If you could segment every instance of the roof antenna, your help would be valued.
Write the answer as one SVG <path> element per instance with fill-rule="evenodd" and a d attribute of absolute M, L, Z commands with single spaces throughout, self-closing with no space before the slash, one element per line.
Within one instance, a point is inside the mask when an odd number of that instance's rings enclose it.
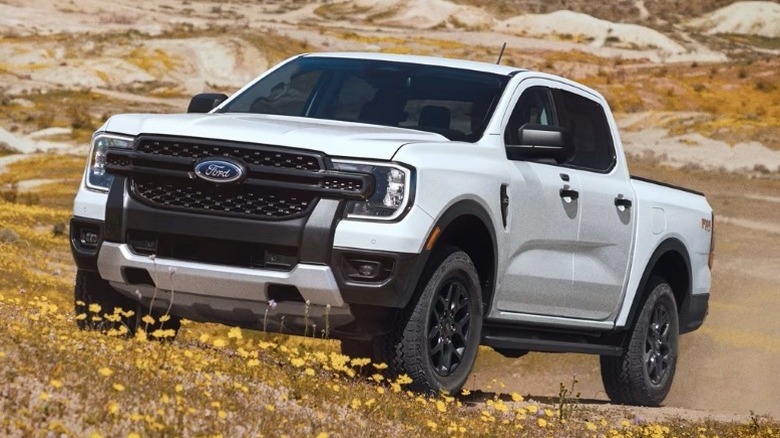
<path fill-rule="evenodd" d="M 501 49 L 500 53 L 496 62 L 497 65 L 500 64 L 501 60 L 505 50 L 507 44 L 508 43 L 504 42 Z"/>

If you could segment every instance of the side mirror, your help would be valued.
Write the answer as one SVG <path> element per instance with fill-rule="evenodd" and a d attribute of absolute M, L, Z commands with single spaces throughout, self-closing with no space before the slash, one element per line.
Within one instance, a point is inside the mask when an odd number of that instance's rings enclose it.
<path fill-rule="evenodd" d="M 571 150 L 571 140 L 568 131 L 564 128 L 560 127 L 534 124 L 525 124 L 519 128 L 517 133 L 518 145 L 506 145 L 508 159 L 552 159 L 558 162 L 562 162 L 569 158 Z"/>
<path fill-rule="evenodd" d="M 220 93 L 202 93 L 194 96 L 190 102 L 187 111 L 189 113 L 207 113 L 225 101 L 228 97 L 227 95 Z"/>

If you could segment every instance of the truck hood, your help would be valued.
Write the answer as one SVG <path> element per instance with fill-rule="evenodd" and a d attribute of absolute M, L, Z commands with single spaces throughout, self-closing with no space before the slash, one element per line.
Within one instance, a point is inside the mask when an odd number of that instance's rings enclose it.
<path fill-rule="evenodd" d="M 146 114 L 125 114 L 111 117 L 102 130 L 109 132 L 134 136 L 144 134 L 179 136 L 232 141 L 298 148 L 319 151 L 334 157 L 357 157 L 369 159 L 390 160 L 399 148 L 405 144 L 417 142 L 445 142 L 446 138 L 438 134 L 407 129 L 358 123 L 296 117 L 234 113 L 216 113 L 212 114 L 176 114 L 168 115 Z"/>

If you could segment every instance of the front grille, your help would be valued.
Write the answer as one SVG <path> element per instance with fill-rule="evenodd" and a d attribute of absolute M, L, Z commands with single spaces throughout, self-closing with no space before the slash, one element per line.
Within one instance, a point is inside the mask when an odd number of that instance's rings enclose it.
<path fill-rule="evenodd" d="M 127 177 L 131 185 L 131 194 L 138 200 L 156 208 L 177 210 L 210 215 L 222 215 L 267 220 L 293 219 L 307 215 L 321 196 L 331 199 L 365 200 L 373 193 L 375 182 L 370 174 L 344 172 L 328 169 L 326 157 L 318 152 L 264 145 L 202 139 L 193 139 L 143 135 L 137 139 L 134 149 L 109 148 L 106 155 L 106 170 L 113 174 Z M 224 157 L 241 165 L 245 173 L 237 183 L 215 183 L 197 177 L 194 169 L 202 159 L 219 159 Z"/>
<path fill-rule="evenodd" d="M 240 160 L 248 164 L 269 167 L 316 171 L 322 168 L 321 161 L 317 154 L 307 152 L 293 153 L 269 147 L 246 147 L 242 145 L 234 145 L 212 144 L 208 142 L 184 139 L 168 140 L 142 138 L 139 142 L 137 150 L 145 154 L 200 159 L 210 157 L 228 157 Z"/>
<path fill-rule="evenodd" d="M 155 207 L 210 214 L 271 219 L 289 219 L 308 214 L 315 200 L 312 194 L 287 192 L 282 190 L 242 186 L 217 187 L 209 184 L 201 184 L 188 180 L 175 180 L 163 181 L 155 179 L 134 178 L 132 185 L 133 194 L 142 201 Z"/>

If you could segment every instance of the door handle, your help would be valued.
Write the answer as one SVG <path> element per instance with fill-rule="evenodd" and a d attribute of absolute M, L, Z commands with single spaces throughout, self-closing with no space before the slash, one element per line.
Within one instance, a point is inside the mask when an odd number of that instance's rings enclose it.
<path fill-rule="evenodd" d="M 619 207 L 630 208 L 632 205 L 632 201 L 629 199 L 624 198 L 620 197 L 615 197 L 614 202 L 615 206 Z"/>
<path fill-rule="evenodd" d="M 570 198 L 574 200 L 578 199 L 579 195 L 579 192 L 575 190 L 567 188 L 562 188 L 559 190 L 559 194 L 561 198 Z"/>

